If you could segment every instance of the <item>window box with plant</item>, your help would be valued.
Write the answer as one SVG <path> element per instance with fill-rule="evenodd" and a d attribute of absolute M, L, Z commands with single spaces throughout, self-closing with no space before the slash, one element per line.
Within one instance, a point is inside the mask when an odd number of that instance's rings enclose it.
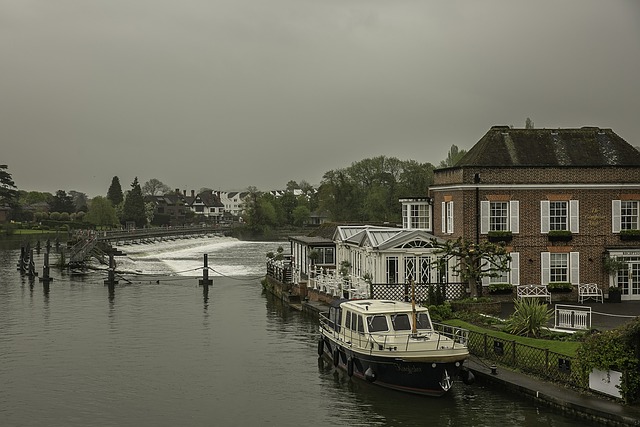
<path fill-rule="evenodd" d="M 553 241 L 564 242 L 571 241 L 573 236 L 572 232 L 568 230 L 552 230 L 548 232 L 548 237 L 549 241 Z"/>
<path fill-rule="evenodd" d="M 572 284 L 568 282 L 551 282 L 549 283 L 548 283 L 547 287 L 550 293 L 567 293 L 572 292 L 573 288 Z"/>
<path fill-rule="evenodd" d="M 489 231 L 487 235 L 490 242 L 509 242 L 512 240 L 513 236 L 511 231 Z"/>
<path fill-rule="evenodd" d="M 491 283 L 488 287 L 489 294 L 509 294 L 513 292 L 513 285 L 510 283 Z"/>
<path fill-rule="evenodd" d="M 620 239 L 625 241 L 629 241 L 640 240 L 640 230 L 636 229 L 626 229 L 620 231 Z"/>

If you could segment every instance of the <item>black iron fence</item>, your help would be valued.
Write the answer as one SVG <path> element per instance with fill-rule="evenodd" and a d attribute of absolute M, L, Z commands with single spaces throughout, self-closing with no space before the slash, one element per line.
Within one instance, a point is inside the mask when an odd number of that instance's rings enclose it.
<path fill-rule="evenodd" d="M 571 369 L 572 357 L 545 349 L 522 344 L 512 340 L 503 339 L 491 336 L 485 333 L 470 331 L 468 345 L 470 353 L 488 360 L 526 372 L 549 380 L 586 388 L 586 385 L 579 383 L 577 376 L 573 374 Z"/>

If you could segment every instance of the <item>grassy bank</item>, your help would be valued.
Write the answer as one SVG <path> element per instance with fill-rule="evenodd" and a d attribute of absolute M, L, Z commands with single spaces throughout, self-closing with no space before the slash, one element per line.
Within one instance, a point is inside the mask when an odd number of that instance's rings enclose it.
<path fill-rule="evenodd" d="M 457 319 L 450 319 L 443 322 L 450 325 L 467 329 L 479 333 L 509 341 L 515 341 L 521 344 L 550 350 L 554 352 L 571 356 L 575 356 L 577 350 L 580 346 L 580 342 L 576 341 L 566 341 L 547 339 L 524 337 L 510 334 L 493 329 L 485 328 Z"/>

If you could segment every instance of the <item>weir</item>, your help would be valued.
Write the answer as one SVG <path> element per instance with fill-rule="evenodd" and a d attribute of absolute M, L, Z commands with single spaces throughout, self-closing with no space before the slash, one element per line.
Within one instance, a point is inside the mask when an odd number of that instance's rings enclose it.
<path fill-rule="evenodd" d="M 230 227 L 210 226 L 179 226 L 175 227 L 164 227 L 109 231 L 110 230 L 98 231 L 90 230 L 81 232 L 76 235 L 74 241 L 70 243 L 69 264 L 81 264 L 94 257 L 100 262 L 107 265 L 108 254 L 117 252 L 111 245 L 154 242 L 168 239 L 200 237 L 212 235 L 228 235 L 231 229 Z"/>

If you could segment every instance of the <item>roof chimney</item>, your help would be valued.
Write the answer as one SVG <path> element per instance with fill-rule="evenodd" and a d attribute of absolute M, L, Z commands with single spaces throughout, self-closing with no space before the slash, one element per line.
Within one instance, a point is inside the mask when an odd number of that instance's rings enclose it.
<path fill-rule="evenodd" d="M 192 188 L 191 193 L 191 197 L 195 197 L 195 192 Z"/>

